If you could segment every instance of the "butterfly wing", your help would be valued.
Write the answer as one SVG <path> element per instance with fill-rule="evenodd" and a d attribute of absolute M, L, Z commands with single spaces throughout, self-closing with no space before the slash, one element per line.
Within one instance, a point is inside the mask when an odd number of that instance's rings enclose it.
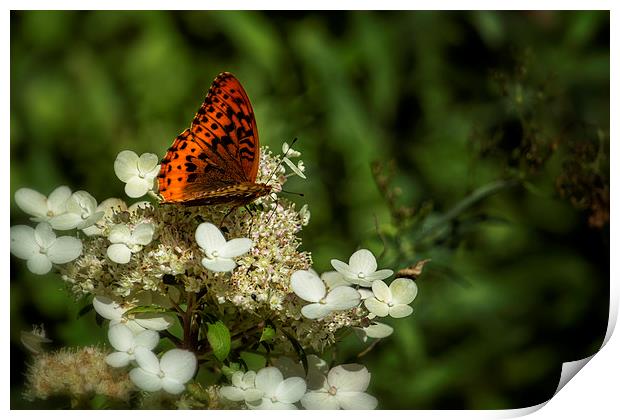
<path fill-rule="evenodd" d="M 214 81 L 202 105 L 198 111 L 190 127 L 177 137 L 162 161 L 159 177 L 159 191 L 165 202 L 207 202 L 210 195 L 220 194 L 232 185 L 253 184 L 256 179 L 259 161 L 259 146 L 258 133 L 252 106 L 246 93 L 238 80 L 231 73 L 221 73 Z"/>

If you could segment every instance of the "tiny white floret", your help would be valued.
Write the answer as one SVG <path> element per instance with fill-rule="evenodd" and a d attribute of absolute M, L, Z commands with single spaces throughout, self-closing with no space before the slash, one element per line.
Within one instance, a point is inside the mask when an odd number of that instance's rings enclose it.
<path fill-rule="evenodd" d="M 149 190 L 153 190 L 154 186 L 154 181 L 158 174 L 160 169 L 159 160 L 156 154 L 150 153 L 143 153 L 140 157 L 133 151 L 126 150 L 119 153 L 114 163 L 114 167 L 115 173 L 120 180 L 126 183 L 125 187 L 125 191 L 128 196 L 132 198 L 138 198 L 144 196 Z"/>
<path fill-rule="evenodd" d="M 348 286 L 339 286 L 335 287 L 328 292 L 323 282 L 313 270 L 299 270 L 294 272 L 291 278 L 291 286 L 296 295 L 302 299 L 311 303 L 305 306 L 300 310 L 303 316 L 310 319 L 319 319 L 326 316 L 333 311 L 350 309 L 356 306 L 360 303 L 360 295 L 356 290 Z"/>
<path fill-rule="evenodd" d="M 342 409 L 365 410 L 375 409 L 378 403 L 376 398 L 366 393 L 370 380 L 371 376 L 367 369 L 363 366 L 358 364 L 346 364 L 333 367 L 324 379 L 323 385 L 321 389 L 308 392 L 301 398 L 301 403 L 304 408 L 313 410 L 320 409 Z"/>
<path fill-rule="evenodd" d="M 367 309 L 373 314 L 380 317 L 390 316 L 394 318 L 400 318 L 405 317 L 411 314 L 413 310 L 409 304 L 415 299 L 418 290 L 417 286 L 413 280 L 404 278 L 397 278 L 391 283 L 389 287 L 381 280 L 373 282 L 372 289 L 374 296 L 365 300 L 364 303 Z"/>
<path fill-rule="evenodd" d="M 162 389 L 171 394 L 179 394 L 185 390 L 185 383 L 189 381 L 195 374 L 197 367 L 197 358 L 192 352 L 180 349 L 173 349 L 168 351 L 158 360 L 156 355 L 152 352 L 143 347 L 137 347 L 134 352 L 136 361 L 138 366 L 129 372 L 130 379 L 137 386 L 143 390 L 151 392 L 158 391 Z"/>
<path fill-rule="evenodd" d="M 34 230 L 31 226 L 19 225 L 11 227 L 10 232 L 10 250 L 12 254 L 19 258 L 27 261 L 27 267 L 32 273 L 41 275 L 48 273 L 51 269 L 53 264 L 63 264 L 74 260 L 80 256 L 82 252 L 82 243 L 79 239 L 67 236 L 57 237 L 53 231 L 50 224 L 44 222 L 38 224 Z"/>
<path fill-rule="evenodd" d="M 139 348 L 143 348 L 147 350 L 153 350 L 159 342 L 159 335 L 156 331 L 148 330 L 144 330 L 138 333 L 134 333 L 130 328 L 122 324 L 117 324 L 110 327 L 108 331 L 108 338 L 111 346 L 118 351 L 109 354 L 105 360 L 107 364 L 113 367 L 122 367 L 126 366 L 133 360 L 135 360 L 135 351 Z"/>
<path fill-rule="evenodd" d="M 368 249 L 360 249 L 351 255 L 348 264 L 336 259 L 332 259 L 331 263 L 335 270 L 342 274 L 347 280 L 354 284 L 357 284 L 363 287 L 370 287 L 375 280 L 382 280 L 388 278 L 393 274 L 393 270 L 387 269 L 377 270 L 377 261 L 373 254 Z"/>
<path fill-rule="evenodd" d="M 267 367 L 258 371 L 255 381 L 256 388 L 263 393 L 262 397 L 256 401 L 247 401 L 246 404 L 250 409 L 277 409 L 282 410 L 286 409 L 293 410 L 298 408 L 294 404 L 298 402 L 306 392 L 306 383 L 301 377 L 292 377 L 285 379 L 279 369 L 275 367 Z"/>
<path fill-rule="evenodd" d="M 226 241 L 222 233 L 215 225 L 206 222 L 200 224 L 196 230 L 195 237 L 197 243 L 205 255 L 201 262 L 204 267 L 215 272 L 231 272 L 237 265 L 233 258 L 240 256 L 248 252 L 252 248 L 253 244 L 251 240 L 247 238 L 237 238 Z"/>

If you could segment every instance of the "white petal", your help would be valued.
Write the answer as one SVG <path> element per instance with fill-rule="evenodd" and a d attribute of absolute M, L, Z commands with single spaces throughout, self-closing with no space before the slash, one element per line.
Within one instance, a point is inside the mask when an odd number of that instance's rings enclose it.
<path fill-rule="evenodd" d="M 27 214 L 45 218 L 48 210 L 47 201 L 46 197 L 37 191 L 27 188 L 20 188 L 15 193 L 15 201 L 18 207 Z"/>
<path fill-rule="evenodd" d="M 160 367 L 167 377 L 176 380 L 182 384 L 190 380 L 195 374 L 197 366 L 197 359 L 193 352 L 180 349 L 173 349 L 166 352 L 161 358 Z"/>
<path fill-rule="evenodd" d="M 378 403 L 376 398 L 366 393 L 362 392 L 341 392 L 339 391 L 336 396 L 340 406 L 346 410 L 373 410 L 377 407 Z"/>
<path fill-rule="evenodd" d="M 382 317 L 386 317 L 389 313 L 389 308 L 387 304 L 379 301 L 375 298 L 369 298 L 364 301 L 364 304 L 369 311 L 377 316 Z"/>
<path fill-rule="evenodd" d="M 160 390 L 162 387 L 162 381 L 157 375 L 147 371 L 142 368 L 138 367 L 133 369 L 129 373 L 130 379 L 135 385 L 143 390 L 150 392 L 154 392 Z"/>
<path fill-rule="evenodd" d="M 283 157 L 283 162 L 287 164 L 292 171 L 303 179 L 307 179 L 304 173 L 300 170 L 298 166 L 293 163 L 288 157 Z"/>
<path fill-rule="evenodd" d="M 76 226 L 79 229 L 84 229 L 89 227 L 93 225 L 99 221 L 104 215 L 104 211 L 98 211 L 100 212 L 95 212 L 89 216 Z"/>
<path fill-rule="evenodd" d="M 358 289 L 358 293 L 359 293 L 362 300 L 364 300 L 371 297 L 374 297 L 374 295 L 372 291 L 368 289 L 363 288 L 359 288 L 361 289 Z"/>
<path fill-rule="evenodd" d="M 279 402 L 287 403 L 291 404 L 299 401 L 306 391 L 306 382 L 302 378 L 298 377 L 291 377 L 281 382 L 276 389 L 275 396 Z"/>
<path fill-rule="evenodd" d="M 396 278 L 390 285 L 390 291 L 391 289 L 393 303 L 400 304 L 404 304 L 408 305 L 414 300 L 418 292 L 418 288 L 416 284 L 413 280 L 404 278 Z"/>
<path fill-rule="evenodd" d="M 172 378 L 166 377 L 165 376 L 162 380 L 162 388 L 167 392 L 171 394 L 178 394 L 182 393 L 185 389 L 185 387 L 184 382 L 180 382 L 177 380 Z"/>
<path fill-rule="evenodd" d="M 369 250 L 365 249 L 361 249 L 352 254 L 349 260 L 349 264 L 350 270 L 356 273 L 361 272 L 368 275 L 375 272 L 377 268 L 377 264 L 376 260 L 374 256 Z"/>
<path fill-rule="evenodd" d="M 249 409 L 254 410 L 272 410 L 276 409 L 275 405 L 276 404 L 270 400 L 272 399 L 264 398 L 259 399 L 261 400 L 253 401 L 246 401 L 246 404 Z"/>
<path fill-rule="evenodd" d="M 389 287 L 381 280 L 378 280 L 372 283 L 372 290 L 374 295 L 378 300 L 389 304 L 392 300 L 392 294 Z"/>
<path fill-rule="evenodd" d="M 80 214 L 72 213 L 64 213 L 57 216 L 52 217 L 49 222 L 53 229 L 60 230 L 68 230 L 76 228 L 82 221 Z"/>
<path fill-rule="evenodd" d="M 154 168 L 147 172 L 143 174 L 143 177 L 148 181 L 153 182 L 154 180 L 158 175 L 160 171 L 161 167 L 161 165 L 156 165 Z"/>
<path fill-rule="evenodd" d="M 350 280 L 353 279 L 357 279 L 358 277 L 358 273 L 352 271 L 348 264 L 336 259 L 332 259 L 331 264 L 336 271 L 342 274 L 345 278 Z"/>
<path fill-rule="evenodd" d="M 131 236 L 133 242 L 137 244 L 144 245 L 148 245 L 152 241 L 155 229 L 153 225 L 149 223 L 142 223 L 137 225 L 134 230 Z"/>
<path fill-rule="evenodd" d="M 214 251 L 218 251 L 226 245 L 226 241 L 223 235 L 219 229 L 214 225 L 210 223 L 205 223 L 200 224 L 197 229 L 195 234 L 195 238 L 198 245 L 204 250 L 210 252 Z"/>
<path fill-rule="evenodd" d="M 10 252 L 20 259 L 28 259 L 38 253 L 40 249 L 35 239 L 34 230 L 32 227 L 24 225 L 18 225 L 10 228 Z"/>
<path fill-rule="evenodd" d="M 34 234 L 35 239 L 38 245 L 46 249 L 52 245 L 56 240 L 56 236 L 51 227 L 49 223 L 44 222 L 38 224 L 35 229 Z"/>
<path fill-rule="evenodd" d="M 105 360 L 107 364 L 113 367 L 117 368 L 124 367 L 128 365 L 132 359 L 126 352 L 114 352 L 106 356 Z"/>
<path fill-rule="evenodd" d="M 160 373 L 160 362 L 157 357 L 153 352 L 142 347 L 136 347 L 134 353 L 137 364 L 145 371 L 157 375 Z"/>
<path fill-rule="evenodd" d="M 303 316 L 309 319 L 320 319 L 328 315 L 332 311 L 328 305 L 319 303 L 312 303 L 301 308 L 301 312 Z"/>
<path fill-rule="evenodd" d="M 251 240 L 247 238 L 237 238 L 229 241 L 222 247 L 219 250 L 219 256 L 223 258 L 231 258 L 240 256 L 248 252 L 252 248 L 253 244 Z"/>
<path fill-rule="evenodd" d="M 366 335 L 371 338 L 384 338 L 391 335 L 394 331 L 392 327 L 386 324 L 380 323 L 376 323 L 363 329 Z"/>
<path fill-rule="evenodd" d="M 114 170 L 116 175 L 121 181 L 126 182 L 132 177 L 138 175 L 138 161 L 139 159 L 136 153 L 132 151 L 125 150 L 120 152 L 117 157 L 114 163 Z"/>
<path fill-rule="evenodd" d="M 296 295 L 308 302 L 318 302 L 325 297 L 326 290 L 323 282 L 316 274 L 309 271 L 299 270 L 293 273 L 291 277 L 291 286 Z"/>
<path fill-rule="evenodd" d="M 401 318 L 406 317 L 412 314 L 413 310 L 411 306 L 404 304 L 397 304 L 389 308 L 389 315 L 394 318 Z"/>
<path fill-rule="evenodd" d="M 149 350 L 153 350 L 159 342 L 159 334 L 155 331 L 149 330 L 145 330 L 135 335 L 134 340 L 135 346 L 140 346 L 145 348 Z"/>
<path fill-rule="evenodd" d="M 135 314 L 134 322 L 146 329 L 157 331 L 162 331 L 168 329 L 174 322 L 174 316 L 167 314 L 162 315 L 154 314 Z"/>
<path fill-rule="evenodd" d="M 96 212 L 97 205 L 97 201 L 91 194 L 86 191 L 81 190 L 73 193 L 69 200 L 67 202 L 67 211 L 73 213 L 89 216 Z"/>
<path fill-rule="evenodd" d="M 152 187 L 152 180 L 146 180 L 138 176 L 132 176 L 127 182 L 125 186 L 125 192 L 129 197 L 134 198 L 138 198 L 144 196 Z"/>
<path fill-rule="evenodd" d="M 245 401 L 245 392 L 242 390 L 234 386 L 224 386 L 219 389 L 220 396 L 221 396 L 231 401 Z"/>
<path fill-rule="evenodd" d="M 237 371 L 232 374 L 231 378 L 231 382 L 234 387 L 243 388 L 245 388 L 243 381 L 244 375 L 245 374 L 241 371 Z"/>
<path fill-rule="evenodd" d="M 342 391 L 353 391 L 362 392 L 366 390 L 369 384 L 371 376 L 367 369 L 363 365 L 357 364 L 344 364 L 332 368 L 328 374 L 328 381 L 330 385 L 336 387 L 339 393 Z"/>
<path fill-rule="evenodd" d="M 249 401 L 250 402 L 259 400 L 263 397 L 264 393 L 264 392 L 259 390 L 255 388 L 251 388 L 253 389 L 248 389 L 244 391 L 244 397 L 245 401 Z"/>
<path fill-rule="evenodd" d="M 57 215 L 65 212 L 67 200 L 71 197 L 71 189 L 66 186 L 60 186 L 53 191 L 49 196 L 47 200 L 47 204 L 48 210 L 52 211 L 53 214 Z"/>
<path fill-rule="evenodd" d="M 122 224 L 118 224 L 112 226 L 109 231 L 108 240 L 113 243 L 123 243 L 125 244 L 129 242 L 131 238 L 131 233 L 130 228 L 126 225 Z"/>
<path fill-rule="evenodd" d="M 336 271 L 330 271 L 324 273 L 320 276 L 323 281 L 327 286 L 330 289 L 340 286 L 350 286 L 352 283 L 345 278 L 342 274 Z"/>
<path fill-rule="evenodd" d="M 214 259 L 202 258 L 202 265 L 206 268 L 212 271 L 217 272 L 229 272 L 233 270 L 236 266 L 235 261 L 231 259 L 220 258 Z"/>
<path fill-rule="evenodd" d="M 152 153 L 143 153 L 139 158 L 137 164 L 138 169 L 143 175 L 153 170 L 158 164 L 159 160 L 158 156 Z"/>
<path fill-rule="evenodd" d="M 325 299 L 326 304 L 328 305 L 331 310 L 344 310 L 352 308 L 356 306 L 360 303 L 360 295 L 358 291 L 348 286 L 338 286 L 329 292 Z"/>
<path fill-rule="evenodd" d="M 383 269 L 375 272 L 366 276 L 365 279 L 368 282 L 373 282 L 377 280 L 383 280 L 388 278 L 393 274 L 393 270 L 387 269 Z"/>
<path fill-rule="evenodd" d="M 47 254 L 50 261 L 56 264 L 63 264 L 74 260 L 80 256 L 82 252 L 82 242 L 77 238 L 66 236 L 58 238 L 48 250 Z"/>
<path fill-rule="evenodd" d="M 107 254 L 108 258 L 114 262 L 121 264 L 125 264 L 129 262 L 131 258 L 131 252 L 129 248 L 124 244 L 118 243 L 120 244 L 113 244 L 109 246 L 107 250 Z"/>
<path fill-rule="evenodd" d="M 241 381 L 242 387 L 246 389 L 255 387 L 256 374 L 257 373 L 253 371 L 249 371 L 242 375 Z"/>
<path fill-rule="evenodd" d="M 310 392 L 301 397 L 301 404 L 305 409 L 310 410 L 338 410 L 340 407 L 338 400 L 333 396 L 326 392 Z"/>
<path fill-rule="evenodd" d="M 47 273 L 51 270 L 52 266 L 51 262 L 46 255 L 40 254 L 35 254 L 29 258 L 27 262 L 27 267 L 32 273 L 42 275 Z"/>
<path fill-rule="evenodd" d="M 95 310 L 99 315 L 106 319 L 111 320 L 121 320 L 124 311 L 118 303 L 107 297 L 103 296 L 95 296 L 92 303 Z"/>
<path fill-rule="evenodd" d="M 134 347 L 135 343 L 134 336 L 133 332 L 126 326 L 122 324 L 118 324 L 109 328 L 108 333 L 108 339 L 113 348 L 121 352 L 126 352 Z"/>
<path fill-rule="evenodd" d="M 273 367 L 267 367 L 258 371 L 256 378 L 256 388 L 264 392 L 266 397 L 271 398 L 275 396 L 277 391 L 278 387 L 283 380 L 283 375 L 277 368 Z"/>

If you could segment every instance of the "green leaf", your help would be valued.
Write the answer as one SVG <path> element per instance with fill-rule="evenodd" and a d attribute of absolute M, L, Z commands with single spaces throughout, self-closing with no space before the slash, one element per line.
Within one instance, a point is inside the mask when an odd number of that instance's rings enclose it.
<path fill-rule="evenodd" d="M 276 333 L 274 327 L 268 325 L 263 328 L 261 336 L 259 341 L 261 342 L 268 341 L 272 340 L 275 337 Z"/>
<path fill-rule="evenodd" d="M 94 309 L 93 305 L 92 304 L 88 304 L 80 309 L 77 315 L 77 317 L 78 319 L 89 313 L 90 311 Z"/>
<path fill-rule="evenodd" d="M 218 360 L 223 361 L 229 354 L 231 347 L 231 337 L 228 329 L 221 320 L 216 322 L 208 324 L 207 338 L 215 356 Z"/>

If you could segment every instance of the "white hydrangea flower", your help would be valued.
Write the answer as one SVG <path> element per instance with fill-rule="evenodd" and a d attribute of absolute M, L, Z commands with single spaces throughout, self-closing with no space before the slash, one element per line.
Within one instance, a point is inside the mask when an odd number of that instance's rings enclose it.
<path fill-rule="evenodd" d="M 159 391 L 161 389 L 171 394 L 179 394 L 184 391 L 185 385 L 195 374 L 197 367 L 197 358 L 192 352 L 180 349 L 173 349 L 168 351 L 158 360 L 156 355 L 143 347 L 137 347 L 134 352 L 136 361 L 138 366 L 130 371 L 129 375 L 132 382 L 137 386 L 143 390 L 151 392 Z"/>
<path fill-rule="evenodd" d="M 331 369 L 324 379 L 321 389 L 306 393 L 301 399 L 302 406 L 307 409 L 349 409 L 362 410 L 375 409 L 378 403 L 376 398 L 366 393 L 370 380 L 371 376 L 367 369 L 363 366 L 358 364 L 346 364 L 337 366 Z"/>
<path fill-rule="evenodd" d="M 264 392 L 256 388 L 255 384 L 256 376 L 256 372 L 252 371 L 245 372 L 237 371 L 232 374 L 231 380 L 232 386 L 224 386 L 220 388 L 220 395 L 229 400 L 238 402 L 240 401 L 251 402 L 260 400 L 264 394 Z"/>
<path fill-rule="evenodd" d="M 263 393 L 262 397 L 257 401 L 245 402 L 249 409 L 288 409 L 292 410 L 297 408 L 294 404 L 298 402 L 306 392 L 306 383 L 301 377 L 292 377 L 285 379 L 279 369 L 275 367 L 267 367 L 258 371 L 255 381 L 256 388 Z"/>
<path fill-rule="evenodd" d="M 368 298 L 364 301 L 366 308 L 372 313 L 380 317 L 390 316 L 394 318 L 400 318 L 405 317 L 411 314 L 413 310 L 409 304 L 415 299 L 418 290 L 417 286 L 413 280 L 404 278 L 397 278 L 391 283 L 389 287 L 381 280 L 373 281 L 372 288 L 375 297 Z"/>
<path fill-rule="evenodd" d="M 344 277 L 352 283 L 365 287 L 370 287 L 375 280 L 382 280 L 388 278 L 393 274 L 393 270 L 387 269 L 377 270 L 377 264 L 375 256 L 368 249 L 360 249 L 351 256 L 348 264 L 336 259 L 332 259 L 331 263 L 335 270 L 344 275 Z"/>
<path fill-rule="evenodd" d="M 59 230 L 82 229 L 86 228 L 94 224 L 103 217 L 104 211 L 97 210 L 97 202 L 95 198 L 86 191 L 78 191 L 73 193 L 66 203 L 66 212 L 54 217 L 54 228 Z"/>
<path fill-rule="evenodd" d="M 95 310 L 101 317 L 110 320 L 110 327 L 120 324 L 125 325 L 132 331 L 138 333 L 146 329 L 160 331 L 167 329 L 173 324 L 174 318 L 168 314 L 135 314 L 131 319 L 123 315 L 131 306 L 124 307 L 117 302 L 105 296 L 95 296 L 92 303 Z M 138 304 L 143 305 L 150 305 L 153 298 L 149 298 L 150 294 L 143 293 L 138 300 Z"/>
<path fill-rule="evenodd" d="M 129 262 L 132 254 L 141 251 L 143 247 L 147 245 L 152 241 L 155 230 L 154 226 L 149 223 L 141 223 L 132 228 L 123 224 L 114 225 L 110 230 L 108 238 L 111 243 L 107 250 L 107 256 L 113 261 L 120 264 L 125 264 Z"/>
<path fill-rule="evenodd" d="M 195 235 L 196 241 L 206 256 L 202 260 L 202 265 L 209 270 L 217 272 L 231 272 L 237 265 L 233 258 L 240 256 L 246 253 L 252 248 L 253 244 L 251 240 L 247 238 L 237 238 L 227 241 L 221 232 L 214 224 L 204 222 L 200 224 L 197 229 Z"/>
<path fill-rule="evenodd" d="M 389 336 L 393 333 L 394 329 L 390 326 L 386 324 L 376 322 L 364 328 L 355 328 L 355 332 L 362 341 L 365 342 L 370 338 L 385 338 Z"/>
<path fill-rule="evenodd" d="M 32 216 L 31 220 L 35 222 L 49 222 L 53 229 L 58 229 L 55 222 L 57 216 L 65 213 L 67 200 L 71 197 L 71 191 L 69 187 L 65 186 L 61 186 L 57 188 L 47 197 L 36 191 L 28 188 L 21 188 L 15 192 L 15 201 L 18 207 L 26 213 Z"/>
<path fill-rule="evenodd" d="M 347 286 L 338 286 L 327 292 L 325 285 L 314 271 L 298 270 L 291 277 L 291 286 L 296 295 L 304 300 L 312 303 L 304 306 L 301 310 L 303 316 L 310 319 L 319 319 L 324 317 L 333 311 L 349 309 L 357 306 L 360 302 L 360 294 L 354 289 Z"/>
<path fill-rule="evenodd" d="M 63 264 L 74 260 L 80 256 L 82 252 L 82 243 L 79 239 L 67 236 L 57 237 L 48 223 L 43 222 L 38 224 L 34 230 L 31 226 L 19 225 L 11 227 L 10 232 L 10 250 L 12 254 L 21 259 L 27 260 L 27 266 L 30 271 L 35 274 L 47 274 L 51 269 L 53 264 Z"/>
<path fill-rule="evenodd" d="M 294 173 L 304 179 L 307 179 L 304 173 L 305 169 L 303 162 L 301 160 L 296 164 L 292 162 L 289 158 L 301 157 L 301 153 L 292 149 L 288 144 L 289 143 L 284 142 L 282 146 L 282 152 L 284 156 L 283 161 Z"/>
<path fill-rule="evenodd" d="M 128 210 L 126 203 L 122 200 L 117 198 L 109 198 L 100 203 L 96 208 L 96 212 L 103 212 L 103 217 L 93 225 L 81 230 L 87 235 L 90 236 L 102 235 L 104 231 L 107 222 L 109 222 L 114 213 Z"/>
<path fill-rule="evenodd" d="M 140 332 L 136 334 L 128 327 L 122 324 L 117 324 L 110 327 L 108 333 L 108 339 L 113 348 L 117 350 L 107 356 L 105 360 L 107 364 L 113 367 L 122 367 L 126 366 L 133 360 L 135 360 L 135 351 L 139 348 L 143 348 L 150 351 L 154 349 L 159 342 L 159 335 L 156 331 L 146 330 Z"/>
<path fill-rule="evenodd" d="M 126 183 L 125 187 L 125 191 L 128 196 L 132 198 L 138 198 L 143 196 L 154 187 L 154 181 L 160 171 L 159 159 L 156 154 L 148 153 L 143 153 L 140 157 L 133 151 L 126 150 L 119 153 L 114 163 L 114 167 L 115 173 L 120 180 Z"/>

